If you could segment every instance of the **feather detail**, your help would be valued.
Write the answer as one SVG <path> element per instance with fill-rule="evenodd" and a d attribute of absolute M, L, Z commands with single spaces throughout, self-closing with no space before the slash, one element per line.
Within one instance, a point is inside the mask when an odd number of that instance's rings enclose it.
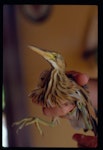
<path fill-rule="evenodd" d="M 41 74 L 39 82 L 36 88 L 31 92 L 29 96 L 32 98 L 33 102 L 37 103 L 41 103 L 44 105 L 42 106 L 51 107 L 57 106 L 61 107 L 61 105 L 68 101 L 68 103 L 75 105 L 75 109 L 66 115 L 66 117 L 68 117 L 73 127 L 77 129 L 82 128 L 83 128 L 84 131 L 93 130 L 96 136 L 97 134 L 97 126 L 98 122 L 96 113 L 90 101 L 89 96 L 89 91 L 87 87 L 87 85 L 83 86 L 83 87 L 77 84 L 72 77 L 68 76 L 65 72 L 65 63 L 64 59 L 61 54 L 60 54 L 53 52 L 43 50 L 36 47 L 31 46 L 31 49 L 38 53 L 39 54 L 43 57 L 51 64 L 52 68 L 49 70 Z"/>

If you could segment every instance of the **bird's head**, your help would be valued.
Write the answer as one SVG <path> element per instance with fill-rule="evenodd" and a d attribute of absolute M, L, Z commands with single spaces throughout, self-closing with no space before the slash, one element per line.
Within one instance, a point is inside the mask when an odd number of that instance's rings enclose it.
<path fill-rule="evenodd" d="M 54 68 L 59 70 L 63 70 L 64 72 L 65 68 L 65 64 L 64 59 L 61 54 L 51 51 L 41 49 L 37 47 L 33 46 L 29 46 L 30 49 L 39 54 L 49 62 L 53 67 Z"/>

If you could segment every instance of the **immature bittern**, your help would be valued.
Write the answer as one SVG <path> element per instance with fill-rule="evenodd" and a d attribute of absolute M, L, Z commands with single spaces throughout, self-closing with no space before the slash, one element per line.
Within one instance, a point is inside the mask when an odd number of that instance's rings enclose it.
<path fill-rule="evenodd" d="M 29 48 L 41 55 L 44 58 L 51 64 L 51 69 L 41 76 L 40 81 L 38 85 L 29 95 L 35 103 L 41 103 L 43 106 L 48 107 L 53 107 L 57 105 L 57 106 L 61 107 L 62 104 L 68 101 L 69 104 L 71 104 L 75 105 L 75 107 L 72 111 L 67 114 L 66 115 L 66 116 L 69 120 L 70 121 L 72 126 L 76 129 L 80 129 L 81 128 L 85 131 L 92 130 L 96 136 L 97 134 L 97 116 L 94 108 L 93 107 L 89 98 L 89 94 L 87 89 L 86 88 L 79 85 L 71 78 L 68 77 L 65 72 L 65 63 L 64 59 L 61 54 L 54 52 L 41 49 L 33 46 L 29 46 Z M 18 122 L 15 122 L 14 125 L 20 125 L 18 129 L 24 128 L 23 127 L 33 123 L 37 123 L 36 124 L 41 134 L 42 134 L 42 131 L 38 123 L 44 124 L 45 125 L 54 126 L 57 115 L 55 118 L 53 118 L 51 123 L 49 123 L 39 118 L 33 117 L 24 119 Z"/>

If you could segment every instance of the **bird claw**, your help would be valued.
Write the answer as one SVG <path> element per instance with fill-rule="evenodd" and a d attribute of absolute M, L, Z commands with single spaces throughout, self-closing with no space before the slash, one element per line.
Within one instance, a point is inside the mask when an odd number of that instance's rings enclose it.
<path fill-rule="evenodd" d="M 59 117 L 53 117 L 52 120 L 52 124 L 55 124 L 60 125 L 60 122 Z"/>
<path fill-rule="evenodd" d="M 37 117 L 29 117 L 31 118 L 26 118 L 21 120 L 17 122 L 14 122 L 12 126 L 16 126 L 15 125 L 19 126 L 17 130 L 16 129 L 16 133 L 18 133 L 18 131 L 22 129 L 23 127 L 33 124 L 34 122 L 36 126 L 39 131 L 40 134 L 43 135 L 42 129 L 41 129 L 39 124 L 42 124 L 46 126 L 50 126 L 53 127 L 54 125 L 53 121 L 52 123 L 51 121 L 50 123 L 43 120 Z"/>
<path fill-rule="evenodd" d="M 36 126 L 39 131 L 40 134 L 43 135 L 43 133 L 39 125 L 39 118 L 36 118 L 32 117 L 30 118 L 26 118 L 21 120 L 17 122 L 15 122 L 14 121 L 13 126 L 18 125 L 19 126 L 16 132 L 19 133 L 17 132 L 23 128 L 23 127 L 33 124 L 34 122 Z"/>

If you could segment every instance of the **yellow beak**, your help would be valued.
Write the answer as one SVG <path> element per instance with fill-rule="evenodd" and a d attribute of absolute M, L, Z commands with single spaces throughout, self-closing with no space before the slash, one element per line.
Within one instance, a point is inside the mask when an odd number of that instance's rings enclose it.
<path fill-rule="evenodd" d="M 29 45 L 31 46 L 28 46 L 30 49 L 39 54 L 46 59 L 49 60 L 51 59 L 54 60 L 54 57 L 51 52 L 41 49 L 37 47 L 33 46 Z"/>

